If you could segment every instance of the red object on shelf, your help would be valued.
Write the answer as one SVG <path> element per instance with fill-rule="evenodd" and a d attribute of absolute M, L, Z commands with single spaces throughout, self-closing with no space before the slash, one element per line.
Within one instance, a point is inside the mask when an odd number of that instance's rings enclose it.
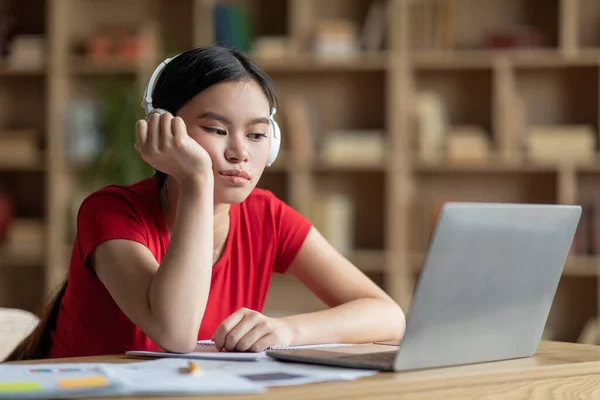
<path fill-rule="evenodd" d="M 7 194 L 0 192 L 0 242 L 6 240 L 8 233 L 14 214 L 14 207 L 12 198 Z"/>
<path fill-rule="evenodd" d="M 118 45 L 117 52 L 119 55 L 126 58 L 135 59 L 140 55 L 140 42 L 139 38 L 135 35 L 128 35 L 121 38 L 121 39 Z"/>
<path fill-rule="evenodd" d="M 487 40 L 487 47 L 494 49 L 530 48 L 538 48 L 545 45 L 545 38 L 542 32 L 535 28 L 525 27 L 512 30 L 497 32 L 490 35 Z"/>
<path fill-rule="evenodd" d="M 112 54 L 113 48 L 113 42 L 111 38 L 107 36 L 103 35 L 94 35 L 86 44 L 86 52 L 89 57 L 95 59 L 99 59 L 106 58 Z"/>

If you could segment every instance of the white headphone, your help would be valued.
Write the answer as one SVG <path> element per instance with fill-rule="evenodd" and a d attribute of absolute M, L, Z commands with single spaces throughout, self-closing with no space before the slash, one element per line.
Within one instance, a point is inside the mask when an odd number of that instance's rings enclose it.
<path fill-rule="evenodd" d="M 154 108 L 153 105 L 152 92 L 154 87 L 155 81 L 158 77 L 160 73 L 168 63 L 179 55 L 176 55 L 161 62 L 151 75 L 144 89 L 143 99 L 141 103 L 142 108 L 145 110 L 145 119 L 148 120 L 151 115 L 155 113 L 162 114 L 166 113 L 166 110 L 159 108 Z M 273 106 L 269 119 L 269 127 L 270 147 L 266 167 L 270 167 L 277 157 L 281 142 L 281 134 L 279 126 L 274 118 L 276 110 Z"/>

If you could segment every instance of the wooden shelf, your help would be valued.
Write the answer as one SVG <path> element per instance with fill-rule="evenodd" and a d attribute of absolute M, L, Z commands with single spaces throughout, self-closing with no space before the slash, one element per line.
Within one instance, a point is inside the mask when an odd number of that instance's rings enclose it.
<path fill-rule="evenodd" d="M 30 162 L 10 161 L 0 159 L 0 171 L 43 171 L 45 167 L 44 160 L 40 159 L 34 162 Z"/>
<path fill-rule="evenodd" d="M 574 277 L 595 277 L 600 276 L 600 257 L 596 256 L 569 256 L 563 270 L 563 276 Z M 409 262 L 412 272 L 416 274 L 420 273 L 425 258 L 424 254 L 414 253 L 409 256 Z"/>
<path fill-rule="evenodd" d="M 310 167 L 314 172 L 370 172 L 368 171 L 377 172 L 385 171 L 387 164 L 383 159 L 376 162 L 363 162 L 353 163 L 329 162 L 322 160 L 324 161 L 317 161 L 311 164 Z"/>
<path fill-rule="evenodd" d="M 71 56 L 69 64 L 69 68 L 71 73 L 84 76 L 91 75 L 124 74 L 135 74 L 139 72 L 144 64 L 144 61 L 133 60 L 118 58 L 111 58 L 100 60 L 92 60 L 82 56 Z M 146 65 L 150 65 L 154 62 L 150 60 L 145 61 Z"/>
<path fill-rule="evenodd" d="M 0 77 L 42 77 L 46 75 L 47 71 L 46 69 L 34 69 L 14 68 L 10 67 L 7 61 L 0 59 Z"/>
<path fill-rule="evenodd" d="M 12 247 L 6 244 L 0 244 L 0 267 L 38 267 L 43 268 L 45 263 L 45 255 L 37 252 L 33 252 L 25 245 L 21 245 L 17 247 Z"/>
<path fill-rule="evenodd" d="M 600 257 L 596 256 L 570 256 L 565 266 L 563 274 L 567 276 L 594 277 L 600 276 Z"/>
<path fill-rule="evenodd" d="M 343 57 L 320 58 L 307 54 L 277 58 L 253 58 L 257 63 L 269 73 L 284 72 L 309 72 L 332 71 L 385 71 L 389 65 L 389 59 L 388 54 L 359 54 L 355 56 Z"/>
<path fill-rule="evenodd" d="M 480 173 L 484 174 L 493 173 L 506 173 L 517 174 L 526 172 L 533 173 L 555 172 L 559 169 L 559 165 L 547 164 L 536 164 L 524 162 L 493 161 L 482 163 L 449 163 L 443 162 L 437 163 L 418 161 L 414 161 L 413 166 L 416 172 L 426 174 L 445 174 L 466 173 L 473 174 Z"/>
<path fill-rule="evenodd" d="M 348 190 L 355 210 L 354 230 L 357 250 L 347 256 L 363 271 L 381 275 L 389 294 L 405 308 L 410 306 L 411 285 L 402 279 L 418 270 L 423 255 L 411 255 L 409 265 L 390 264 L 424 247 L 433 209 L 443 200 L 577 203 L 584 197 L 600 198 L 600 159 L 586 163 L 576 161 L 572 166 L 554 163 L 541 164 L 504 156 L 518 154 L 518 99 L 522 99 L 526 124 L 588 124 L 600 131 L 600 25 L 598 0 L 471 0 L 456 2 L 387 0 L 387 32 L 382 49 L 376 53 L 326 59 L 312 56 L 313 27 L 318 19 L 343 18 L 361 27 L 372 0 L 338 0 L 334 1 L 282 0 L 273 3 L 260 0 L 246 3 L 255 34 L 262 36 L 283 36 L 290 44 L 290 56 L 275 58 L 250 56 L 272 79 L 280 104 L 277 117 L 282 127 L 284 148 L 273 167 L 266 169 L 259 184 L 302 212 L 307 214 L 320 194 L 334 187 Z M 43 132 L 47 150 L 43 162 L 21 165 L 0 161 L 1 172 L 47 171 L 45 175 L 33 173 L 31 181 L 14 174 L 14 192 L 27 200 L 24 215 L 44 215 L 50 236 L 47 258 L 30 260 L 0 249 L 0 264 L 45 264 L 45 289 L 52 292 L 66 271 L 71 245 L 70 206 L 78 168 L 69 168 L 65 153 L 64 111 L 73 97 L 88 90 L 91 79 L 122 74 L 142 85 L 161 59 L 131 61 L 117 58 L 97 62 L 78 55 L 84 39 L 103 26 L 134 26 L 154 18 L 161 42 L 169 45 L 158 53 L 172 55 L 193 47 L 213 43 L 211 1 L 161 2 L 129 2 L 120 8 L 117 1 L 96 2 L 48 0 L 46 6 L 32 11 L 32 27 L 46 35 L 50 68 L 39 71 L 11 70 L 0 60 L 0 78 L 11 77 L 0 82 L 0 101 L 11 106 L 0 113 L 0 128 L 16 126 Z M 414 113 L 420 90 L 439 94 L 449 125 L 477 125 L 486 131 L 497 154 L 485 164 L 418 161 L 414 148 L 418 125 Z M 374 129 L 385 129 L 385 157 L 370 164 L 336 164 L 319 161 L 317 148 L 314 162 L 298 162 L 289 153 L 293 135 L 313 133 L 315 143 L 330 132 Z M 510 32 L 525 24 L 534 28 L 546 38 L 543 47 L 508 50 L 488 50 L 490 32 Z M 564 276 L 579 276 L 593 284 L 599 269 L 596 257 L 570 257 Z M 290 97 L 309 102 L 310 124 L 286 126 Z M 436 24 L 435 17 L 447 13 L 415 14 L 415 9 L 433 4 L 455 3 L 455 24 Z M 561 302 L 552 321 L 568 321 L 564 314 L 579 311 Z M 273 291 L 287 297 L 294 287 L 275 280 Z M 600 288 L 584 302 L 598 305 Z M 455 29 L 446 37 L 439 32 L 441 25 Z M 311 311 L 317 303 L 305 303 L 302 311 Z M 30 13 L 26 6 L 15 3 L 23 15 Z M 22 196 L 32 190 L 41 194 L 35 198 Z M 43 85 L 32 77 L 48 77 Z"/>

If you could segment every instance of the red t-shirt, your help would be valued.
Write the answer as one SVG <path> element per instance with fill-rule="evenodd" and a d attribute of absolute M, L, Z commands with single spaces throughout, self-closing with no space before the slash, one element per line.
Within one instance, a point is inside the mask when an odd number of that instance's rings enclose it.
<path fill-rule="evenodd" d="M 67 289 L 61 302 L 56 328 L 52 333 L 52 345 L 49 358 L 117 354 L 130 350 L 160 350 L 158 346 L 132 323 L 119 308 L 86 261 L 93 249 L 102 242 L 112 239 L 127 239 L 146 245 L 160 264 L 170 241 L 159 202 L 159 191 L 156 176 L 129 186 L 108 186 L 88 196 L 80 207 L 77 220 L 77 232 L 70 261 Z M 311 225 L 304 217 L 268 191 L 256 188 L 242 204 L 231 205 L 229 234 L 221 257 L 213 267 L 211 285 L 206 309 L 198 334 L 198 339 L 209 339 L 222 321 L 241 306 L 261 312 L 273 272 L 284 273 L 298 252 L 307 235 Z"/>

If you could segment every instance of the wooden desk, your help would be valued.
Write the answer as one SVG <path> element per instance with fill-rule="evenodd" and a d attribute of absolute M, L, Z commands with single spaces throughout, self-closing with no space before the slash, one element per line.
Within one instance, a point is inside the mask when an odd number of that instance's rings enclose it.
<path fill-rule="evenodd" d="M 504 399 L 523 399 L 600 398 L 600 346 L 553 342 L 541 342 L 536 355 L 530 358 L 415 372 L 395 373 L 384 373 L 350 382 L 321 383 L 299 386 L 269 388 L 268 392 L 258 395 L 214 396 L 186 396 L 181 398 L 194 399 L 223 399 L 227 398 L 246 399 L 330 399 L 334 398 L 353 399 L 385 399 L 390 398 L 417 399 L 479 399 L 483 398 Z M 139 359 L 122 356 L 105 356 L 70 359 L 46 360 L 54 362 L 131 362 Z M 127 397 L 127 399 L 138 399 L 157 400 L 164 397 Z M 375 346 L 383 350 L 390 350 L 389 346 Z"/>

